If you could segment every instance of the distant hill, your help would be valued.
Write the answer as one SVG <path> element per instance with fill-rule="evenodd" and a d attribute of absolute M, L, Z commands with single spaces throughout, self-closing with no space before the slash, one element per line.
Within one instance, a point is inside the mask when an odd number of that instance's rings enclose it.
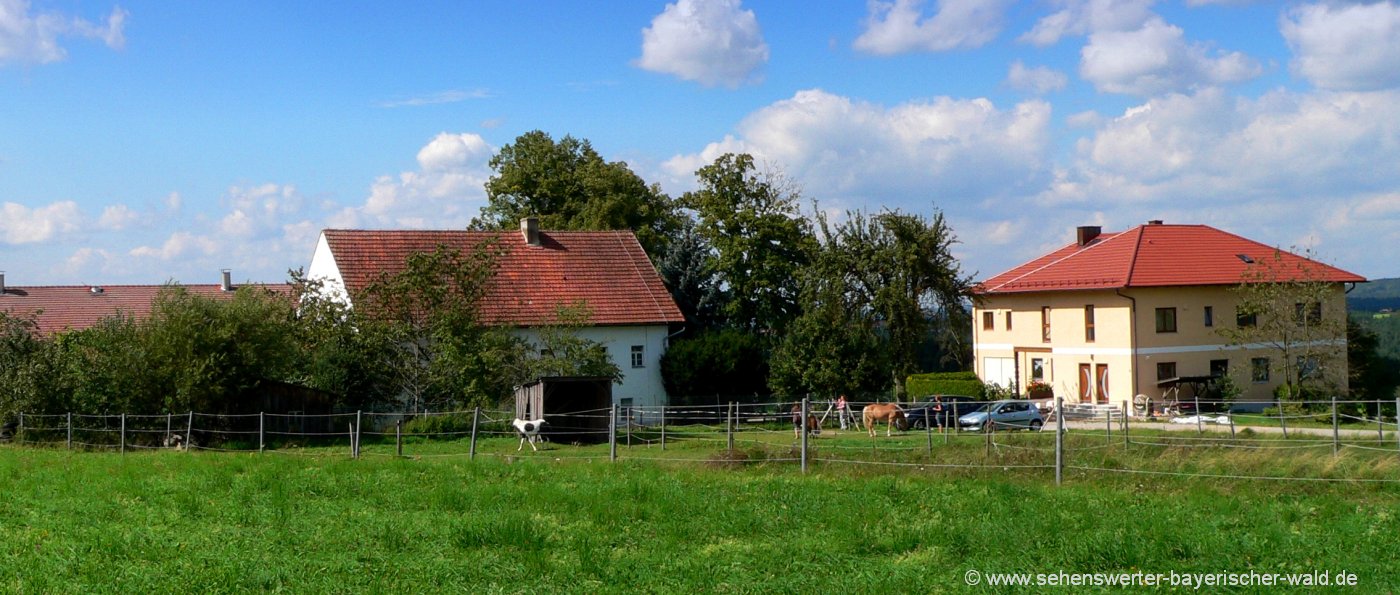
<path fill-rule="evenodd" d="M 1382 309 L 1388 309 L 1400 311 L 1400 278 L 1388 278 L 1386 279 L 1377 279 L 1358 284 L 1347 296 L 1348 309 L 1352 311 L 1376 312 Z"/>

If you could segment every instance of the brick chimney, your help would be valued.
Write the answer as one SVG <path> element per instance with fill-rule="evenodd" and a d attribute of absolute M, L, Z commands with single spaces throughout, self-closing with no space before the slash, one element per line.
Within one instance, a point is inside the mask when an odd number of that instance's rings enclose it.
<path fill-rule="evenodd" d="M 540 238 L 539 221 L 538 217 L 527 217 L 521 219 L 520 227 L 526 243 L 531 246 L 538 246 L 543 245 Z"/>
<path fill-rule="evenodd" d="M 1101 233 L 1101 226 L 1079 226 L 1077 229 L 1077 242 L 1080 247 L 1085 246 L 1098 237 Z"/>

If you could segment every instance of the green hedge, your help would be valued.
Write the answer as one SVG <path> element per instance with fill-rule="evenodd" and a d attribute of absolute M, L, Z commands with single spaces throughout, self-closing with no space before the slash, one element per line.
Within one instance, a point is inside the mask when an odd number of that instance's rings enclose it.
<path fill-rule="evenodd" d="M 938 394 L 945 395 L 963 395 L 981 398 L 984 393 L 985 387 L 982 381 L 971 371 L 961 372 L 933 373 L 910 375 L 906 381 L 906 389 L 911 399 L 917 399 L 930 395 Z"/>

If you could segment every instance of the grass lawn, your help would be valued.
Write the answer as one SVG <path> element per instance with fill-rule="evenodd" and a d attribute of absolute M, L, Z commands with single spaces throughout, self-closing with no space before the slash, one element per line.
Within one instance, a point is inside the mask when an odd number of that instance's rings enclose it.
<path fill-rule="evenodd" d="M 787 455 L 792 436 L 772 433 L 772 446 L 740 445 L 753 463 L 739 465 L 625 459 L 660 448 L 635 446 L 608 463 L 606 445 L 577 448 L 559 445 L 517 459 L 513 439 L 488 440 L 477 460 L 438 454 L 463 453 L 460 443 L 416 444 L 418 460 L 375 455 L 394 446 L 366 444 L 366 457 L 349 461 L 339 449 L 315 455 L 151 451 L 122 454 L 0 447 L 0 474 L 7 496 L 0 500 L 0 589 L 29 592 L 237 591 L 696 592 L 930 592 L 965 590 L 965 571 L 1080 572 L 1275 572 L 1348 571 L 1358 575 L 1363 592 L 1400 589 L 1391 561 L 1400 524 L 1400 489 L 1396 485 L 1227 481 L 1069 471 L 1061 488 L 1044 471 L 1012 469 L 1014 461 L 1043 461 L 1036 435 L 1007 436 L 992 456 L 1003 457 L 1008 469 L 946 470 L 837 463 L 871 444 L 859 434 L 819 439 L 813 471 L 803 476 L 792 463 L 762 462 L 767 454 Z M 1085 440 L 1071 461 L 1089 465 L 1178 469 L 1258 467 L 1255 472 L 1333 473 L 1395 475 L 1394 461 L 1367 453 L 1305 454 L 1285 465 L 1272 453 L 1149 447 L 1095 449 Z M 892 460 L 921 461 L 926 436 L 912 434 L 874 446 Z M 988 455 L 984 442 L 966 438 L 937 446 L 939 461 L 974 461 Z M 696 439 L 668 446 L 668 457 L 720 459 L 712 443 Z"/>

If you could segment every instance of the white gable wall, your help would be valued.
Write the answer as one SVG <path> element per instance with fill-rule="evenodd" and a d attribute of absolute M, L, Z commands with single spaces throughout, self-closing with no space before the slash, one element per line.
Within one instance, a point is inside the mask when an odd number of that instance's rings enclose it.
<path fill-rule="evenodd" d="M 322 294 L 327 297 L 334 299 L 346 304 L 351 304 L 344 280 L 334 256 L 329 246 L 324 231 L 320 235 L 310 263 L 306 271 L 306 279 L 319 279 L 323 281 Z"/>
<path fill-rule="evenodd" d="M 667 346 L 668 327 L 664 325 L 644 326 L 611 326 L 585 327 L 578 330 L 577 334 L 582 338 L 601 343 L 606 347 L 609 356 L 623 374 L 622 382 L 613 384 L 613 402 L 622 405 L 624 399 L 631 399 L 631 405 L 638 407 L 650 407 L 667 405 L 667 398 L 662 381 L 659 362 Z M 539 348 L 539 334 L 535 328 L 514 329 L 513 333 L 527 340 Z M 630 348 L 635 345 L 643 346 L 643 367 L 633 368 Z"/>

